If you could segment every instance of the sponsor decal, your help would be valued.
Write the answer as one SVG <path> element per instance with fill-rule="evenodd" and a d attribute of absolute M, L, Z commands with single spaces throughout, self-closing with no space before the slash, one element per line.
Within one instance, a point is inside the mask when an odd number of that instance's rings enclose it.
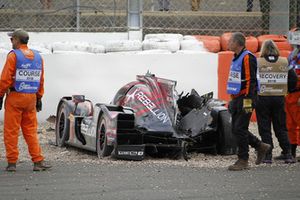
<path fill-rule="evenodd" d="M 81 123 L 81 132 L 87 134 L 85 135 L 90 135 L 90 133 L 88 131 L 89 126 L 87 124 Z"/>
<path fill-rule="evenodd" d="M 17 69 L 16 78 L 17 81 L 33 81 L 37 82 L 40 81 L 41 74 L 41 70 L 35 70 L 21 69 Z"/>
<path fill-rule="evenodd" d="M 233 87 L 228 86 L 227 89 L 231 91 L 236 91 L 238 89 Z"/>
<path fill-rule="evenodd" d="M 38 88 L 35 86 L 29 86 L 31 85 L 24 83 L 26 82 L 22 82 L 21 84 L 20 82 L 19 89 L 18 87 L 19 91 L 24 90 L 34 90 Z"/>
<path fill-rule="evenodd" d="M 93 137 L 96 137 L 96 127 L 93 125 L 91 128 L 89 124 L 87 124 L 81 123 L 81 132 L 85 135 Z"/>
<path fill-rule="evenodd" d="M 157 119 L 161 121 L 163 123 L 167 123 L 165 122 L 169 121 L 169 117 L 165 112 L 161 111 L 156 104 L 152 102 L 149 98 L 144 92 L 139 90 L 140 89 L 136 89 L 131 96 L 131 97 L 133 96 L 145 106 L 153 115 L 157 117 Z"/>
<path fill-rule="evenodd" d="M 123 156 L 143 156 L 144 154 L 144 152 L 142 151 L 118 151 L 118 155 Z"/>
<path fill-rule="evenodd" d="M 266 93 L 282 93 L 283 91 L 283 89 L 277 88 L 277 89 L 272 87 L 268 87 L 265 85 L 264 85 L 260 87 L 260 93 L 263 93 L 261 94 Z"/>
<path fill-rule="evenodd" d="M 259 74 L 260 82 L 263 83 L 286 83 L 287 81 L 287 73 L 282 73 L 278 72 L 280 73 L 261 73 Z"/>
<path fill-rule="evenodd" d="M 26 69 L 30 67 L 31 67 L 31 63 L 27 63 L 25 64 L 24 62 L 23 65 L 22 63 L 20 67 Z"/>
<path fill-rule="evenodd" d="M 230 71 L 229 78 L 229 82 L 240 82 L 241 78 L 241 73 L 236 71 Z"/>
<path fill-rule="evenodd" d="M 272 67 L 271 66 L 267 66 L 263 65 L 260 69 L 260 71 L 272 71 Z"/>

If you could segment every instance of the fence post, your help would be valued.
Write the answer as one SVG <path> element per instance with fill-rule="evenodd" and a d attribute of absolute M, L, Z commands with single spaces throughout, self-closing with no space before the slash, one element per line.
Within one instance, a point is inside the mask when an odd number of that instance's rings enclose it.
<path fill-rule="evenodd" d="M 289 15 L 290 23 L 289 21 L 290 27 L 291 28 L 299 27 L 300 25 L 300 0 L 290 0 L 289 7 Z"/>
<path fill-rule="evenodd" d="M 76 31 L 79 32 L 80 30 L 80 0 L 77 0 L 76 3 Z"/>
<path fill-rule="evenodd" d="M 130 40 L 139 39 L 137 40 L 142 40 L 142 18 L 143 4 L 143 0 L 128 0 L 127 11 L 127 16 L 128 34 L 128 39 Z"/>
<path fill-rule="evenodd" d="M 270 13 L 270 27 L 269 25 L 270 34 L 287 34 L 287 33 L 289 29 L 289 1 L 285 0 L 273 0 L 269 2 L 271 3 L 270 8 L 271 6 Z"/>

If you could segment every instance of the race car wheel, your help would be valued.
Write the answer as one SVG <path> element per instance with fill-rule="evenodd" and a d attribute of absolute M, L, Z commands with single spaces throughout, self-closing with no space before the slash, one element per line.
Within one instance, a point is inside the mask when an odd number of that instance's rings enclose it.
<path fill-rule="evenodd" d="M 99 121 L 97 127 L 96 147 L 97 153 L 99 158 L 105 157 L 111 155 L 111 153 L 113 150 L 113 146 L 111 146 L 107 145 L 107 123 L 104 117 L 102 116 Z"/>
<path fill-rule="evenodd" d="M 217 150 L 218 154 L 227 155 L 231 155 L 236 153 L 237 151 L 237 146 L 235 137 L 232 133 L 231 120 L 231 116 L 229 112 L 227 111 L 223 111 L 219 114 L 218 133 Z"/>
<path fill-rule="evenodd" d="M 57 146 L 61 147 L 65 146 L 65 140 L 66 142 L 69 138 L 69 134 L 70 122 L 69 117 L 68 119 L 70 113 L 68 109 L 65 104 L 66 103 L 62 103 L 60 106 L 58 113 L 56 124 L 56 142 Z"/>

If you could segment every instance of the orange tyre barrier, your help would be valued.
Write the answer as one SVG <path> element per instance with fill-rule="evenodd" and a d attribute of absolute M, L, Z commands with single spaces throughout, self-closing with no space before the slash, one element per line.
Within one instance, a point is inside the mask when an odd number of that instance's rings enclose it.
<path fill-rule="evenodd" d="M 288 42 L 289 41 L 284 41 L 286 42 L 276 42 L 276 44 L 279 50 L 282 51 L 280 50 L 292 51 L 293 48 L 292 47 Z"/>
<path fill-rule="evenodd" d="M 260 52 L 257 52 L 253 54 L 257 57 L 255 58 L 258 58 L 260 57 Z"/>
<path fill-rule="evenodd" d="M 259 49 L 261 49 L 262 43 L 266 40 L 273 40 L 276 44 L 278 46 L 279 50 L 287 50 L 291 51 L 292 50 L 292 46 L 288 43 L 287 38 L 283 35 L 262 35 L 257 37 L 259 45 Z"/>
<path fill-rule="evenodd" d="M 203 42 L 205 48 L 210 52 L 217 53 L 221 50 L 220 37 L 218 36 L 214 36 L 198 35 L 194 35 L 194 37 L 198 40 Z"/>
<path fill-rule="evenodd" d="M 221 41 L 221 40 L 220 36 L 214 36 L 200 35 L 193 35 L 196 39 L 201 40 L 216 40 Z"/>
<path fill-rule="evenodd" d="M 258 48 L 258 41 L 255 37 L 251 36 L 247 36 L 249 37 L 246 37 L 246 39 L 245 43 L 246 47 L 249 51 L 253 53 L 257 52 Z M 222 33 L 221 40 L 221 46 L 223 51 L 227 51 L 228 49 L 228 43 L 230 38 L 232 34 L 233 33 L 224 33 L 223 35 Z"/>
<path fill-rule="evenodd" d="M 290 56 L 291 51 L 285 50 L 281 50 L 280 52 L 280 56 L 288 58 L 289 54 Z"/>
<path fill-rule="evenodd" d="M 288 58 L 289 54 L 290 56 L 291 51 L 289 50 L 280 50 L 280 56 Z M 253 54 L 258 58 L 259 56 L 260 58 L 260 52 L 257 52 Z"/>
<path fill-rule="evenodd" d="M 223 33 L 221 37 L 221 46 L 223 51 L 227 51 L 228 49 L 228 44 L 229 40 L 231 37 L 232 33 Z"/>
<path fill-rule="evenodd" d="M 291 51 L 287 50 L 280 50 L 280 56 L 288 58 L 289 54 L 290 56 Z M 258 58 L 259 56 L 260 58 L 260 52 L 257 52 L 253 54 Z"/>
<path fill-rule="evenodd" d="M 257 38 L 252 36 L 248 36 L 247 38 L 246 36 L 246 50 L 247 48 L 250 52 L 254 53 L 258 51 L 258 42 Z"/>
<path fill-rule="evenodd" d="M 221 50 L 220 41 L 216 40 L 202 40 L 203 43 L 205 48 L 210 52 L 217 53 Z"/>
<path fill-rule="evenodd" d="M 291 51 L 286 50 L 282 50 L 278 53 L 280 53 L 280 56 L 288 58 L 291 53 Z"/>
<path fill-rule="evenodd" d="M 231 51 L 223 51 L 218 53 L 218 98 L 223 100 L 228 101 L 230 100 L 230 95 L 227 94 L 227 84 L 228 76 L 230 68 L 231 63 L 233 58 L 234 53 Z"/>

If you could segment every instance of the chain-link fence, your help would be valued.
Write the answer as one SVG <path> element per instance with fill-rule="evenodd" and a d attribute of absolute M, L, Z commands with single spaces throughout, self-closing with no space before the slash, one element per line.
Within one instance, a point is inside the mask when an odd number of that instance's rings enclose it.
<path fill-rule="evenodd" d="M 30 31 L 108 31 L 106 32 L 115 31 L 127 31 L 127 13 L 126 0 L 8 0 L 4 1 L 1 1 L 0 8 L 0 30 L 12 30 L 19 27 L 23 27 Z"/>
<path fill-rule="evenodd" d="M 185 34 L 195 34 L 218 35 L 230 31 L 241 31 L 248 35 L 256 35 L 275 32 L 280 33 L 284 33 L 290 28 L 299 24 L 299 20 L 300 0 L 193 0 L 141 0 L 143 3 L 143 27 L 144 34 L 149 33 L 164 33 L 169 32 Z M 0 30 L 5 31 L 12 30 L 19 27 L 22 27 L 30 31 L 103 31 L 107 32 L 118 31 L 127 31 L 127 0 L 5 0 L 0 1 Z"/>
<path fill-rule="evenodd" d="M 271 32 L 284 33 L 291 27 L 288 27 L 289 17 L 294 20 L 294 25 L 292 22 L 290 26 L 294 26 L 296 21 L 295 19 L 299 14 L 299 10 L 300 0 L 224 0 L 149 0 L 144 3 L 144 22 L 143 26 L 144 32 L 174 32 L 186 34 L 200 34 L 219 35 L 225 32 L 232 31 L 241 31 L 248 35 L 257 35 Z"/>

